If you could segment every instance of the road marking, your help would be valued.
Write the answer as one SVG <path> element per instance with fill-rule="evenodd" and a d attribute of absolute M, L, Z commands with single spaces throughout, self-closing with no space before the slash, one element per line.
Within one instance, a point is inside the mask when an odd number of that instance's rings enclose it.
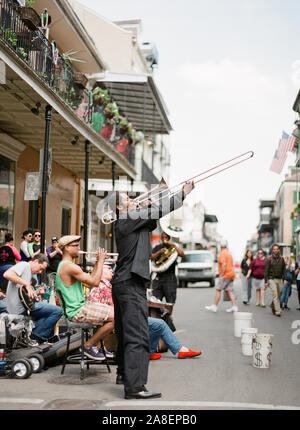
<path fill-rule="evenodd" d="M 44 402 L 44 400 L 40 399 L 36 399 L 18 398 L 0 398 L 0 403 L 26 403 L 35 404 L 39 404 Z"/>
<path fill-rule="evenodd" d="M 257 409 L 280 410 L 300 410 L 300 406 L 293 406 L 266 404 L 249 403 L 229 402 L 214 402 L 192 401 L 168 401 L 134 400 L 130 400 L 128 401 L 113 401 L 109 402 L 104 405 L 106 407 L 135 406 L 154 406 L 173 407 L 177 406 L 184 410 L 187 407 L 192 407 L 196 408 L 200 407 L 207 408 L 225 408 L 230 409 L 234 408 L 251 409 Z"/>

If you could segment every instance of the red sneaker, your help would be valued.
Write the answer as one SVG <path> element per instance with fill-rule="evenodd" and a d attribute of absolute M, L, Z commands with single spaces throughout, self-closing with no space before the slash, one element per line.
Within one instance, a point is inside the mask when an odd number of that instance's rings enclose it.
<path fill-rule="evenodd" d="M 190 349 L 187 350 L 189 351 L 186 351 L 178 352 L 178 358 L 182 359 L 185 358 L 190 358 L 198 356 L 202 354 L 202 351 L 199 351 L 197 352 Z"/>
<path fill-rule="evenodd" d="M 151 354 L 150 355 L 150 360 L 156 360 L 161 358 L 162 354 L 160 353 L 153 353 Z"/>

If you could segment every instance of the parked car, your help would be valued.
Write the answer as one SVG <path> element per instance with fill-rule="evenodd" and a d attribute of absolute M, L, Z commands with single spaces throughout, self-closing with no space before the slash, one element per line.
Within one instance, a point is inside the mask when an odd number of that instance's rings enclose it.
<path fill-rule="evenodd" d="M 213 254 L 209 251 L 205 250 L 195 250 L 191 251 L 184 251 L 185 255 L 180 261 L 177 266 L 177 274 L 179 287 L 187 287 L 188 282 L 200 282 L 204 281 L 209 282 L 211 287 L 215 287 L 216 268 Z"/>

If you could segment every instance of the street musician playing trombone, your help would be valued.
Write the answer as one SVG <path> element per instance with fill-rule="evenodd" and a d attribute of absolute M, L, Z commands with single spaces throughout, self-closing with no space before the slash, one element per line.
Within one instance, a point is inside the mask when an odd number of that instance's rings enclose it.
<path fill-rule="evenodd" d="M 161 393 L 146 390 L 150 352 L 149 345 L 148 312 L 146 294 L 147 283 L 150 279 L 150 267 L 151 249 L 149 233 L 156 228 L 158 219 L 182 206 L 184 198 L 194 189 L 194 181 L 189 181 L 184 183 L 180 191 L 172 196 L 168 195 L 160 200 L 158 204 L 151 203 L 151 199 L 146 201 L 146 205 L 137 204 L 136 199 L 130 199 L 125 193 L 113 192 L 108 201 L 110 209 L 115 214 L 114 231 L 117 249 L 119 256 L 112 284 L 112 292 L 115 311 L 115 331 L 118 339 L 117 356 L 117 384 L 124 384 L 125 399 L 144 399 L 161 397 Z"/>

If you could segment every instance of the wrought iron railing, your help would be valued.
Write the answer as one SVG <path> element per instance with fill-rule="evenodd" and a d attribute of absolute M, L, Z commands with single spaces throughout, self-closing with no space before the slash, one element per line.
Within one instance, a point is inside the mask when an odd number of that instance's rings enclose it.
<path fill-rule="evenodd" d="M 97 127 L 94 122 L 99 119 L 97 107 L 93 105 L 93 98 L 90 91 L 77 83 L 78 74 L 69 63 L 55 50 L 55 42 L 51 43 L 40 29 L 28 25 L 22 21 L 20 14 L 20 8 L 15 0 L 0 0 L 0 39 L 7 45 L 16 52 L 17 55 L 30 66 L 41 79 L 74 110 L 79 117 L 97 131 Z M 108 137 L 108 128 L 103 120 L 102 127 L 98 131 L 104 139 L 108 141 L 134 166 L 134 150 L 133 145 L 123 139 L 114 133 L 113 138 Z"/>

